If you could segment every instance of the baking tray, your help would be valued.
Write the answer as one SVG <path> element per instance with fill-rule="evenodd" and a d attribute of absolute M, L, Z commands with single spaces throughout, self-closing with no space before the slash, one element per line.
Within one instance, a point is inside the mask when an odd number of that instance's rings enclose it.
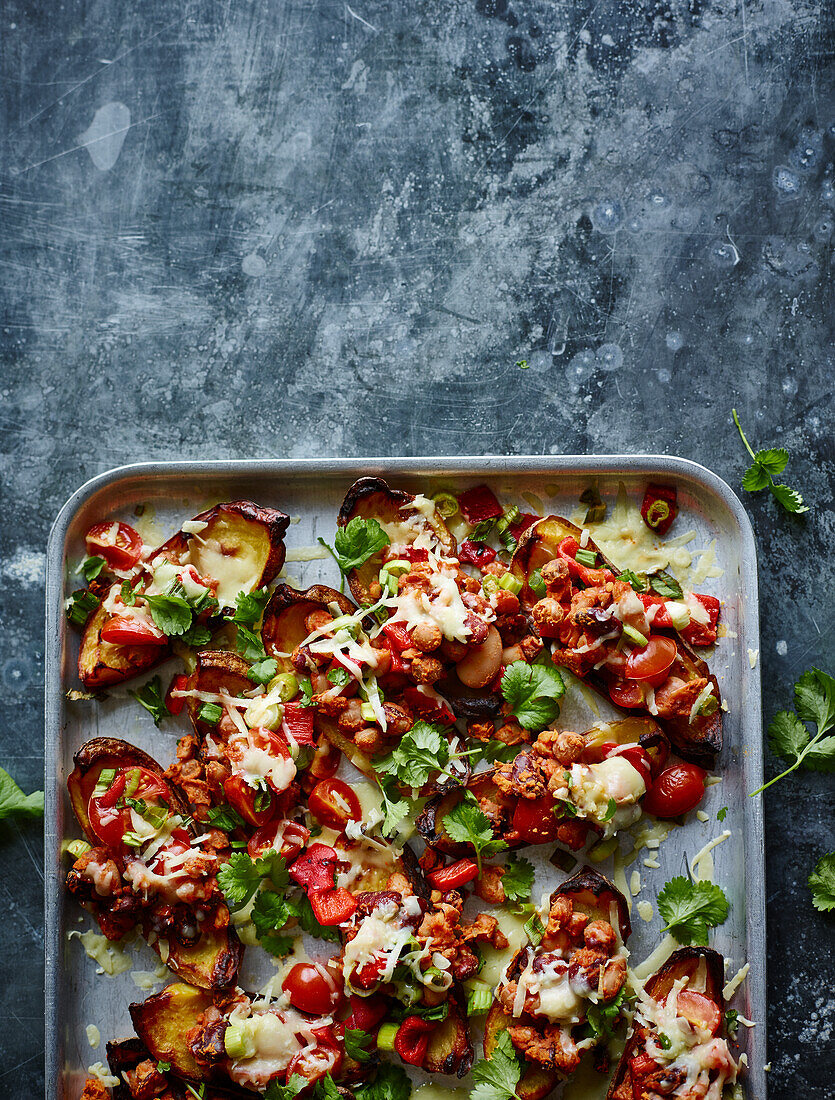
<path fill-rule="evenodd" d="M 49 536 L 46 587 L 45 811 L 46 1100 L 77 1100 L 88 1064 L 104 1059 L 105 1040 L 133 1034 L 126 1004 L 144 997 L 127 972 L 113 978 L 96 976 L 95 965 L 67 934 L 92 925 L 63 890 L 62 838 L 77 835 L 64 784 L 76 749 L 91 736 L 118 734 L 167 762 L 173 758 L 177 731 L 157 730 L 138 705 L 125 705 L 125 688 L 118 689 L 103 703 L 67 701 L 66 691 L 76 686 L 77 637 L 66 625 L 63 602 L 80 581 L 69 570 L 83 555 L 83 534 L 93 522 L 117 517 L 131 521 L 136 504 L 151 505 L 165 536 L 182 521 L 218 500 L 246 497 L 281 508 L 296 519 L 286 536 L 287 551 L 315 545 L 319 535 L 332 540 L 337 509 L 348 486 L 360 475 L 380 475 L 398 486 L 426 491 L 462 488 L 486 479 L 505 500 L 518 499 L 522 492 L 535 494 L 550 511 L 571 515 L 581 491 L 595 478 L 605 499 L 612 499 L 620 481 L 635 500 L 648 480 L 675 482 L 682 511 L 676 529 L 697 531 L 693 546 L 704 549 L 713 538 L 723 575 L 705 586 L 722 600 L 728 637 L 719 643 L 711 663 L 729 707 L 726 716 L 721 785 L 709 789 L 704 806 L 712 821 L 675 831 L 659 852 L 660 869 L 650 872 L 637 863 L 648 886 L 641 897 L 653 899 L 667 878 L 684 871 L 684 862 L 717 833 L 715 814 L 725 804 L 731 837 L 714 851 L 717 878 L 732 902 L 730 918 L 714 934 L 713 944 L 731 960 L 730 974 L 746 959 L 752 967 L 734 1002 L 756 1026 L 739 1036 L 750 1063 L 744 1087 L 749 1100 L 765 1100 L 765 890 L 762 803 L 747 796 L 763 781 L 759 663 L 752 656 L 759 647 L 756 554 L 751 525 L 738 498 L 724 482 L 699 464 L 669 456 L 532 456 L 413 459 L 275 460 L 137 464 L 114 469 L 87 482 L 63 505 Z M 633 908 L 634 932 L 629 944 L 634 961 L 643 959 L 660 940 L 658 915 L 649 924 L 638 918 Z M 333 561 L 317 560 L 286 564 L 289 582 L 336 581 Z M 563 709 L 566 728 L 586 728 L 596 717 L 580 703 Z M 159 962 L 149 948 L 140 945 L 132 966 L 151 971 Z M 91 1050 L 84 1027 L 92 1022 L 101 1030 L 101 1048 Z"/>

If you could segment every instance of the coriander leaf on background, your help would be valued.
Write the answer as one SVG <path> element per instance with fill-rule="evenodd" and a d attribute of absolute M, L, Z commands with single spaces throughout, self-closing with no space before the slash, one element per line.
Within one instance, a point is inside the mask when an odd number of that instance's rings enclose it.
<path fill-rule="evenodd" d="M 260 662 L 266 658 L 266 654 L 261 636 L 241 624 L 237 625 L 236 645 L 237 652 L 250 662 Z"/>
<path fill-rule="evenodd" d="M 258 943 L 273 956 L 281 958 L 289 954 L 293 951 L 296 942 L 293 936 L 289 935 L 282 935 L 272 932 L 268 932 L 258 936 Z"/>
<path fill-rule="evenodd" d="M 507 666 L 501 680 L 502 694 L 510 709 L 523 728 L 539 732 L 558 717 L 560 709 L 559 701 L 564 694 L 565 688 L 562 677 L 556 668 L 539 664 L 529 665 L 523 661 L 516 661 Z"/>
<path fill-rule="evenodd" d="M 803 760 L 804 766 L 811 770 L 827 773 L 835 771 L 835 736 L 831 736 L 822 739 L 810 747 Z"/>
<path fill-rule="evenodd" d="M 252 682 L 265 685 L 276 675 L 277 669 L 277 660 L 274 658 L 266 658 L 253 664 L 247 672 L 247 676 Z"/>
<path fill-rule="evenodd" d="M 505 866 L 505 872 L 501 878 L 501 886 L 507 899 L 513 901 L 529 901 L 534 881 L 534 869 L 532 864 L 524 858 L 511 856 Z"/>
<path fill-rule="evenodd" d="M 794 713 L 786 711 L 781 711 L 776 714 L 769 725 L 767 733 L 769 745 L 774 753 L 788 760 L 795 760 L 808 745 L 811 738 L 806 727 Z"/>
<path fill-rule="evenodd" d="M 802 514 L 810 511 L 809 507 L 804 504 L 801 494 L 797 491 L 784 484 L 771 484 L 770 489 L 771 493 L 783 507 L 788 512 L 794 514 Z"/>
<path fill-rule="evenodd" d="M 778 475 L 783 471 L 787 464 L 789 459 L 789 455 L 787 450 L 783 448 L 771 448 L 757 451 L 754 457 L 757 465 L 771 475 Z"/>
<path fill-rule="evenodd" d="M 812 893 L 813 906 L 820 911 L 830 911 L 835 910 L 835 851 L 824 855 L 819 859 L 807 881 Z"/>
<path fill-rule="evenodd" d="M 266 1100 L 295 1100 L 295 1098 L 302 1090 L 308 1086 L 310 1082 L 307 1078 L 293 1072 L 286 1084 L 281 1084 L 275 1080 L 269 1083 L 264 1094 Z"/>
<path fill-rule="evenodd" d="M 152 715 L 155 726 L 159 727 L 160 722 L 163 718 L 170 717 L 170 712 L 164 702 L 160 676 L 156 676 L 136 690 L 128 689 L 128 694 Z"/>
<path fill-rule="evenodd" d="M 658 911 L 667 923 L 663 931 L 669 931 L 681 945 L 708 945 L 707 935 L 708 929 L 723 923 L 728 916 L 730 905 L 720 886 L 706 881 L 692 881 L 683 876 L 677 876 L 665 884 L 658 896 Z"/>
<path fill-rule="evenodd" d="M 162 595 L 142 595 L 148 605 L 153 623 L 167 636 L 179 636 L 185 634 L 192 624 L 193 615 L 192 610 L 187 601 L 178 596 Z"/>
<path fill-rule="evenodd" d="M 516 1053 L 507 1030 L 502 1030 L 496 1045 L 490 1056 L 478 1062 L 473 1070 L 474 1087 L 470 1093 L 472 1100 L 510 1100 L 518 1095 L 516 1091 L 522 1072 L 522 1064 Z"/>
<path fill-rule="evenodd" d="M 835 723 L 835 678 L 814 667 L 802 674 L 795 686 L 794 693 L 796 712 L 802 721 L 815 722 L 821 734 L 827 732 Z"/>
<path fill-rule="evenodd" d="M 815 667 L 803 673 L 795 685 L 794 693 L 797 714 L 787 711 L 778 712 L 768 727 L 769 745 L 775 753 L 790 762 L 789 767 L 753 792 L 751 797 L 760 793 L 802 765 L 813 770 L 825 772 L 835 770 L 835 737 L 823 737 L 835 724 L 835 679 Z M 815 722 L 817 728 L 812 737 L 803 722 Z"/>
<path fill-rule="evenodd" d="M 753 493 L 767 488 L 782 507 L 790 513 L 801 514 L 810 510 L 804 503 L 800 493 L 786 485 L 775 483 L 773 477 L 783 471 L 788 461 L 788 452 L 783 448 L 774 448 L 762 449 L 754 452 L 742 429 L 736 409 L 732 409 L 732 417 L 747 451 L 752 459 L 752 463 L 745 472 L 742 479 L 742 488 Z"/>
<path fill-rule="evenodd" d="M 0 819 L 16 815 L 35 818 L 43 816 L 44 808 L 44 791 L 35 791 L 26 795 L 11 776 L 4 769 L 0 768 Z"/>

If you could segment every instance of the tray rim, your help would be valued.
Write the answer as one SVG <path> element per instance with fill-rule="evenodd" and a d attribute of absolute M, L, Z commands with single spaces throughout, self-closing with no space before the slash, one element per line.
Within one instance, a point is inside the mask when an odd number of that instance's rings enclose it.
<path fill-rule="evenodd" d="M 108 469 L 83 482 L 62 505 L 50 530 L 47 544 L 45 598 L 44 771 L 45 808 L 44 825 L 45 1100 L 59 1100 L 59 1037 L 56 1018 L 60 959 L 61 853 L 58 750 L 61 728 L 62 694 L 61 671 L 64 550 L 67 532 L 77 512 L 99 492 L 136 477 L 151 479 L 230 477 L 270 478 L 282 473 L 306 478 L 378 474 L 409 476 L 524 474 L 639 474 L 675 476 L 708 491 L 724 505 L 737 525 L 740 539 L 740 595 L 746 607 L 745 640 L 759 641 L 758 559 L 752 524 L 739 497 L 726 482 L 700 463 L 676 456 L 649 454 L 553 455 L 384 456 L 292 459 L 282 458 L 133 462 Z M 745 846 L 746 958 L 761 961 L 748 975 L 750 999 L 758 1024 L 748 1035 L 752 1061 L 744 1078 L 748 1100 L 766 1100 L 766 1066 L 765 837 L 762 798 L 750 802 L 742 820 Z M 750 672 L 749 689 L 741 706 L 743 733 L 752 730 L 761 734 L 743 739 L 743 774 L 757 786 L 763 781 L 761 677 L 759 660 Z"/>

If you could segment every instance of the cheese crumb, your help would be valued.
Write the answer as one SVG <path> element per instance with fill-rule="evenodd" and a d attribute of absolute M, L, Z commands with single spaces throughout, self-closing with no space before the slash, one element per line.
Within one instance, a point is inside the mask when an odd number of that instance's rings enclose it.
<path fill-rule="evenodd" d="M 697 818 L 700 822 L 707 822 L 711 819 L 708 814 L 701 810 L 698 810 L 696 814 Z"/>
<path fill-rule="evenodd" d="M 645 867 L 649 868 L 656 869 L 660 868 L 660 864 L 657 860 L 645 859 L 642 862 Z"/>
<path fill-rule="evenodd" d="M 648 922 L 652 921 L 654 914 L 653 906 L 649 901 L 643 900 L 637 904 L 637 911 L 643 921 Z"/>
<path fill-rule="evenodd" d="M 759 650 L 753 650 L 749 648 L 747 651 L 748 655 L 749 663 L 752 670 L 756 667 L 757 662 L 759 653 Z"/>
<path fill-rule="evenodd" d="M 723 997 L 725 1001 L 729 1001 L 733 996 L 746 977 L 750 969 L 750 964 L 746 962 L 726 984 L 723 989 Z"/>
<path fill-rule="evenodd" d="M 99 1029 L 95 1025 L 91 1024 L 86 1026 L 86 1033 L 89 1045 L 93 1049 L 97 1049 L 100 1044 L 101 1038 Z"/>
<path fill-rule="evenodd" d="M 115 1088 L 121 1084 L 120 1079 L 110 1074 L 101 1061 L 99 1061 L 87 1067 L 87 1073 L 91 1076 L 97 1079 L 107 1088 Z"/>
<path fill-rule="evenodd" d="M 633 897 L 637 895 L 642 888 L 641 876 L 639 870 L 634 870 L 630 879 L 630 891 Z"/>

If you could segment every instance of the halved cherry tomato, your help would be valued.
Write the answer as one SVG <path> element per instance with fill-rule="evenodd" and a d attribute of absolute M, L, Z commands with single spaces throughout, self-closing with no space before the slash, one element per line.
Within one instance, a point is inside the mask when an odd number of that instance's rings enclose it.
<path fill-rule="evenodd" d="M 427 877 L 431 885 L 442 891 L 448 891 L 457 888 L 478 877 L 478 865 L 470 859 L 460 859 L 448 866 L 431 872 Z"/>
<path fill-rule="evenodd" d="M 317 780 L 331 778 L 338 769 L 341 758 L 341 751 L 324 737 L 321 736 L 316 744 L 313 758 L 308 768 L 308 773 Z"/>
<path fill-rule="evenodd" d="M 637 681 L 627 681 L 617 676 L 608 683 L 608 692 L 611 699 L 616 705 L 626 709 L 631 709 L 644 707 L 645 703 L 643 688 Z"/>
<path fill-rule="evenodd" d="M 345 1029 L 359 1029 L 367 1031 L 373 1030 L 389 1012 L 389 1004 L 383 997 L 377 996 L 364 997 L 354 994 L 349 994 L 349 1001 L 351 1008 L 351 1014 L 345 1022 Z"/>
<path fill-rule="evenodd" d="M 579 580 L 586 586 L 595 586 L 615 579 L 613 574 L 608 568 L 590 568 L 576 561 L 576 555 L 580 547 L 579 542 L 574 537 L 567 537 L 561 541 L 558 547 L 558 556 L 568 564 L 569 573 L 572 577 Z"/>
<path fill-rule="evenodd" d="M 296 1073 L 311 1082 L 316 1081 L 328 1074 L 335 1074 L 343 1062 L 343 1053 L 338 1045 L 332 1028 L 316 1028 L 313 1033 L 317 1040 L 317 1045 L 305 1049 L 296 1054 L 290 1062 L 287 1069 L 287 1080 Z"/>
<path fill-rule="evenodd" d="M 406 627 L 403 623 L 387 623 L 383 626 L 382 630 L 389 642 L 392 653 L 396 652 L 400 652 L 413 646 L 413 641 Z"/>
<path fill-rule="evenodd" d="M 696 765 L 689 763 L 678 763 L 662 771 L 653 783 L 643 801 L 644 811 L 658 817 L 665 818 L 676 817 L 689 811 L 699 804 L 704 794 L 705 771 Z"/>
<path fill-rule="evenodd" d="M 722 1014 L 718 1006 L 713 1000 L 701 993 L 683 988 L 678 994 L 676 1001 L 676 1014 L 683 1017 L 693 1025 L 709 1032 L 714 1035 L 719 1031 L 722 1023 Z"/>
<path fill-rule="evenodd" d="M 273 816 L 276 809 L 271 792 L 265 789 L 256 790 L 248 785 L 240 775 L 232 775 L 224 781 L 224 792 L 228 801 L 249 824 L 257 828 L 264 826 Z M 256 798 L 260 807 L 256 807 Z"/>
<path fill-rule="evenodd" d="M 342 830 L 350 820 L 362 820 L 362 810 L 359 798 L 348 784 L 338 779 L 326 779 L 316 784 L 308 799 L 308 807 L 316 819 L 323 825 Z"/>
<path fill-rule="evenodd" d="M 386 960 L 383 956 L 370 959 L 359 967 L 355 968 L 351 976 L 351 984 L 359 989 L 368 990 L 374 989 L 379 982 L 382 973 L 386 967 Z"/>
<path fill-rule="evenodd" d="M 314 915 L 321 926 L 336 926 L 348 920 L 358 907 L 357 901 L 346 889 L 337 887 L 333 889 L 308 893 Z"/>
<path fill-rule="evenodd" d="M 275 850 L 287 861 L 295 859 L 303 850 L 310 837 L 310 831 L 304 826 L 294 821 L 276 820 L 257 830 L 248 841 L 247 849 L 251 859 L 262 857 L 269 851 Z"/>
<path fill-rule="evenodd" d="M 560 821 L 555 812 L 556 804 L 551 794 L 547 793 L 534 800 L 519 799 L 514 810 L 512 821 L 512 830 L 516 832 L 522 840 L 532 844 L 546 843 L 557 839 Z"/>
<path fill-rule="evenodd" d="M 289 876 L 309 894 L 319 891 L 332 889 L 335 885 L 336 866 L 338 861 L 337 853 L 333 847 L 319 843 L 313 843 L 289 868 Z"/>
<path fill-rule="evenodd" d="M 405 1063 L 417 1066 L 422 1065 L 428 1046 L 430 1036 L 436 1025 L 420 1017 L 412 1016 L 405 1019 L 397 1031 L 394 1042 L 395 1051 Z"/>
<path fill-rule="evenodd" d="M 411 562 L 424 562 L 428 560 L 428 550 L 425 548 L 419 548 L 412 546 L 404 548 L 402 552 L 398 551 L 397 558 L 403 558 Z"/>
<path fill-rule="evenodd" d="M 641 515 L 648 528 L 663 537 L 667 532 L 678 514 L 677 497 L 677 488 L 656 484 L 649 484 L 642 502 Z"/>
<path fill-rule="evenodd" d="M 88 804 L 88 817 L 92 830 L 106 847 L 120 848 L 124 834 L 130 827 L 130 811 L 128 807 L 116 807 L 127 790 L 132 798 L 148 802 L 162 800 L 167 802 L 170 797 L 170 792 L 165 782 L 148 769 L 140 766 L 118 769 L 113 780 L 105 792 L 98 797 L 91 795 Z"/>
<path fill-rule="evenodd" d="M 173 693 L 187 690 L 188 684 L 188 676 L 184 674 L 180 674 L 173 677 L 165 697 L 165 706 L 172 715 L 176 716 L 180 714 L 184 708 L 186 700 L 184 697 L 175 696 Z"/>
<path fill-rule="evenodd" d="M 313 733 L 314 729 L 313 714 L 312 708 L 306 708 L 297 703 L 289 702 L 283 704 L 283 726 L 289 734 L 298 745 L 314 745 Z"/>
<path fill-rule="evenodd" d="M 101 631 L 101 637 L 103 641 L 116 645 L 151 646 L 165 646 L 168 642 L 168 637 L 152 622 L 125 616 L 113 616 L 106 623 Z"/>
<path fill-rule="evenodd" d="M 92 526 L 87 533 L 85 541 L 88 555 L 102 557 L 112 569 L 127 570 L 133 567 L 139 559 L 144 544 L 140 536 L 130 525 L 120 522 L 102 522 Z"/>
<path fill-rule="evenodd" d="M 649 788 L 652 782 L 652 772 L 650 759 L 642 747 L 638 745 L 614 745 L 611 750 L 605 753 L 605 757 L 622 756 L 638 771 L 644 781 L 645 787 Z"/>
<path fill-rule="evenodd" d="M 191 840 L 187 831 L 181 828 L 173 829 L 170 839 L 163 848 L 159 850 L 151 866 L 152 871 L 159 874 L 165 874 L 166 857 L 171 857 L 179 855 L 191 849 Z"/>
<path fill-rule="evenodd" d="M 465 491 L 458 496 L 459 507 L 467 522 L 474 526 L 485 520 L 502 516 L 503 510 L 492 490 L 486 485 L 478 485 Z"/>
<path fill-rule="evenodd" d="M 330 1014 L 338 1008 L 343 1000 L 343 994 L 335 979 L 329 975 L 324 965 L 307 962 L 301 962 L 292 967 L 282 982 L 282 988 L 288 995 L 291 1004 L 300 1011 L 319 1016 Z"/>
<path fill-rule="evenodd" d="M 634 649 L 626 660 L 625 677 L 632 680 L 647 681 L 653 686 L 659 686 L 665 679 L 677 656 L 677 648 L 674 639 L 659 635 L 651 635 L 645 647 Z"/>
<path fill-rule="evenodd" d="M 707 624 L 700 623 L 691 617 L 691 623 L 680 632 L 682 638 L 690 644 L 697 646 L 707 646 L 712 645 L 716 642 L 718 634 L 717 626 L 720 615 L 720 601 L 714 597 L 702 594 L 693 594 L 693 598 L 701 604 L 707 613 L 709 620 Z"/>
<path fill-rule="evenodd" d="M 633 1078 L 639 1079 L 647 1076 L 657 1068 L 657 1064 L 646 1052 L 642 1052 L 641 1054 L 630 1059 L 630 1070 Z"/>
<path fill-rule="evenodd" d="M 497 551 L 481 542 L 466 539 L 459 545 L 458 558 L 460 562 L 474 565 L 480 568 L 489 564 L 497 558 Z"/>

